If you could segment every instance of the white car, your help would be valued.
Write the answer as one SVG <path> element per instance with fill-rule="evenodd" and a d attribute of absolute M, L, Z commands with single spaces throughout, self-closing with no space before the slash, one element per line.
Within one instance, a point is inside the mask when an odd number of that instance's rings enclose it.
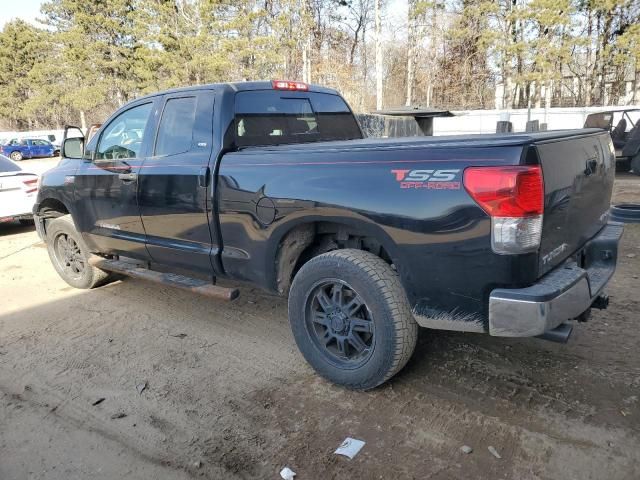
<path fill-rule="evenodd" d="M 26 172 L 17 164 L 5 156 L 0 154 L 0 223 L 18 220 L 25 225 L 33 222 L 32 211 L 33 206 L 36 200 L 38 187 L 38 175 Z"/>

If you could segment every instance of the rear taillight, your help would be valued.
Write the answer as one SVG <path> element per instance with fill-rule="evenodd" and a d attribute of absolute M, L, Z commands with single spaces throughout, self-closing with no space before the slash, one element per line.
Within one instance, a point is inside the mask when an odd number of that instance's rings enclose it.
<path fill-rule="evenodd" d="M 300 91 L 308 91 L 309 88 L 307 84 L 302 82 L 295 81 L 277 80 L 273 80 L 272 83 L 272 88 L 277 90 Z"/>
<path fill-rule="evenodd" d="M 467 168 L 464 173 L 464 187 L 478 205 L 492 218 L 492 247 L 495 252 L 501 254 L 518 254 L 537 250 L 540 244 L 544 206 L 544 183 L 540 166 L 502 166 L 498 167 L 475 167 Z"/>
<path fill-rule="evenodd" d="M 23 181 L 25 193 L 29 194 L 32 193 L 36 192 L 38 189 L 38 178 L 33 178 L 35 179 L 31 179 L 25 180 Z"/>

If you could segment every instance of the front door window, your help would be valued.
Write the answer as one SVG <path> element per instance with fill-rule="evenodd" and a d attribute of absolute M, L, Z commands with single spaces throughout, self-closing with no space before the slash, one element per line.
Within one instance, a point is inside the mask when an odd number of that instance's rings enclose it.
<path fill-rule="evenodd" d="M 152 102 L 134 107 L 124 112 L 114 119 L 106 128 L 101 136 L 96 152 L 96 160 L 121 160 L 139 158 L 141 154 L 141 149 L 143 142 L 143 137 L 152 107 Z"/>

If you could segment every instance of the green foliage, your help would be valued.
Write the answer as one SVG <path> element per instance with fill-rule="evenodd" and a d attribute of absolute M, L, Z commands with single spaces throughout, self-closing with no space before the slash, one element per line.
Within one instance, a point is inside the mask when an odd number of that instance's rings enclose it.
<path fill-rule="evenodd" d="M 368 110 L 374 105 L 373 0 L 46 0 L 42 6 L 43 28 L 18 20 L 6 24 L 0 35 L 0 129 L 51 128 L 69 123 L 102 122 L 112 110 L 135 97 L 170 87 L 214 82 L 277 78 L 301 79 L 305 67 L 312 80 L 339 88 L 357 108 Z M 540 101 L 543 85 L 563 84 L 563 90 L 574 88 L 573 79 L 578 78 L 578 89 L 573 93 L 575 105 L 605 101 L 605 86 L 610 100 L 623 98 L 630 78 L 637 84 L 640 79 L 640 3 L 636 0 L 406 0 L 409 5 L 407 24 L 386 28 L 393 35 L 404 30 L 398 37 L 384 38 L 385 104 L 403 104 L 406 90 L 408 49 L 411 44 L 413 96 L 416 103 L 429 103 L 452 108 L 492 107 L 496 84 L 507 84 L 506 95 L 509 105 L 524 106 L 530 101 Z M 408 30 L 408 42 L 402 39 Z"/>
<path fill-rule="evenodd" d="M 2 92 L 0 96 L 0 116 L 6 118 L 10 124 L 34 124 L 33 112 L 28 106 L 26 102 L 33 99 L 36 95 L 32 88 L 32 71 L 46 62 L 50 46 L 48 35 L 44 32 L 20 20 L 18 20 L 7 24 L 0 34 L 0 88 Z"/>

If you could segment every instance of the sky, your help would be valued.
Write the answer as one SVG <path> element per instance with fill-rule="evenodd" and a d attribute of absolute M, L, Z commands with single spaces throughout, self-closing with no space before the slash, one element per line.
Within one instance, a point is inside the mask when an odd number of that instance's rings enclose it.
<path fill-rule="evenodd" d="M 40 14 L 40 7 L 44 0 L 0 0 L 0 29 L 2 29 L 6 23 L 16 18 L 20 18 L 30 23 L 36 23 L 36 19 Z"/>

